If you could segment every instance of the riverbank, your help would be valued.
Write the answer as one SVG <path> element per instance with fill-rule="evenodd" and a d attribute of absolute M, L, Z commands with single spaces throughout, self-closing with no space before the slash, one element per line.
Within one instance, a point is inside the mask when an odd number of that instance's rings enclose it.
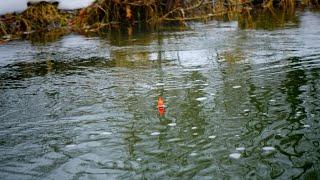
<path fill-rule="evenodd" d="M 68 22 L 72 17 L 73 14 L 68 12 L 64 12 L 58 9 L 58 3 L 53 3 L 41 2 L 34 4 L 30 4 L 26 10 L 21 13 L 17 14 L 7 14 L 0 17 L 0 34 L 4 40 L 13 39 L 19 38 L 25 35 L 30 34 L 37 32 L 44 31 L 49 31 L 57 29 L 62 28 L 68 27 Z"/>
<path fill-rule="evenodd" d="M 58 9 L 58 4 L 54 3 L 43 2 L 32 4 L 24 11 L 21 13 L 8 14 L 0 16 L 0 43 L 25 37 L 36 32 L 63 32 L 67 33 L 73 31 L 84 34 L 89 33 L 95 33 L 101 31 L 107 31 L 114 28 L 119 29 L 125 29 L 128 34 L 132 33 L 134 27 L 143 25 L 153 29 L 163 25 L 176 26 L 187 26 L 187 21 L 207 21 L 212 19 L 229 20 L 237 20 L 242 28 L 254 28 L 258 26 L 254 21 L 260 17 L 260 21 L 265 17 L 277 18 L 278 14 L 285 15 L 285 19 L 281 18 L 280 25 L 287 19 L 294 17 L 294 14 L 297 9 L 302 10 L 306 8 L 319 9 L 319 0 L 305 0 L 301 1 L 285 0 L 264 0 L 266 1 L 256 0 L 251 1 L 243 0 L 220 0 L 216 1 L 206 0 L 189 1 L 177 0 L 170 1 L 164 0 L 150 1 L 130 1 L 130 2 L 115 0 L 97 0 L 95 3 L 83 9 L 67 11 Z"/>

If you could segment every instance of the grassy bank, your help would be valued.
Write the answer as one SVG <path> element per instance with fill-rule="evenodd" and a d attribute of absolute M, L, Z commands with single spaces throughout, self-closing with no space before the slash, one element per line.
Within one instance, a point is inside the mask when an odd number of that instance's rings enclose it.
<path fill-rule="evenodd" d="M 262 27 L 261 22 L 267 22 L 271 18 L 277 18 L 280 13 L 283 18 L 279 21 L 283 23 L 287 19 L 294 17 L 295 9 L 314 8 L 319 9 L 319 0 L 303 0 L 299 1 L 293 0 L 218 0 L 214 1 L 210 0 L 118 0 L 97 0 L 94 4 L 78 11 L 66 12 L 62 11 L 57 8 L 57 4 L 46 3 L 44 2 L 31 5 L 25 11 L 20 14 L 8 14 L 0 17 L 0 38 L 5 39 L 10 39 L 19 38 L 26 34 L 42 31 L 51 31 L 55 29 L 63 28 L 82 33 L 93 32 L 115 28 L 119 29 L 124 27 L 130 32 L 134 26 L 143 24 L 148 27 L 155 27 L 163 25 L 178 26 L 185 26 L 187 21 L 206 21 L 214 18 L 226 20 L 238 20 L 240 28 L 251 28 Z M 30 38 L 35 36 L 26 36 Z M 255 22 L 257 18 L 259 22 Z"/>
<path fill-rule="evenodd" d="M 319 8 L 319 0 L 303 0 L 299 1 L 293 0 L 218 0 L 214 1 L 210 0 L 154 0 L 150 1 L 134 0 L 129 1 L 113 0 L 98 0 L 91 6 L 82 10 L 74 22 L 78 29 L 84 30 L 95 31 L 105 28 L 109 28 L 125 26 L 130 27 L 140 23 L 145 23 L 152 26 L 157 25 L 169 24 L 170 25 L 185 25 L 187 21 L 203 20 L 205 21 L 214 18 L 220 19 L 235 20 L 248 18 L 249 22 L 252 16 L 257 16 L 257 12 L 261 13 L 269 13 L 277 15 L 279 11 L 285 12 L 286 15 L 291 14 L 297 9 L 312 8 Z"/>
<path fill-rule="evenodd" d="M 26 10 L 19 14 L 7 14 L 0 17 L 0 36 L 4 36 L 8 38 L 17 38 L 22 36 L 22 35 L 31 33 L 37 31 L 51 30 L 54 29 L 66 27 L 68 26 L 68 14 L 62 12 L 58 9 L 56 4 L 42 2 L 28 7 Z"/>

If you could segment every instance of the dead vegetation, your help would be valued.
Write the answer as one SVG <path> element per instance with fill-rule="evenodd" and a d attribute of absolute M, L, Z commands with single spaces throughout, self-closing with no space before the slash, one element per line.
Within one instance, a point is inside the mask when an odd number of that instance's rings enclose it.
<path fill-rule="evenodd" d="M 22 34 L 28 34 L 34 31 L 47 30 L 63 27 L 67 26 L 67 20 L 66 16 L 58 10 L 57 5 L 52 4 L 44 2 L 39 3 L 29 7 L 24 11 L 20 14 L 10 14 L 4 15 L 0 17 L 0 36 L 9 35 L 18 36 Z"/>
<path fill-rule="evenodd" d="M 294 12 L 298 6 L 318 7 L 318 0 L 304 0 L 300 1 L 292 0 L 97 0 L 94 4 L 80 11 L 79 15 L 74 19 L 72 23 L 77 30 L 88 32 L 88 31 L 93 32 L 103 29 L 118 28 L 125 25 L 127 28 L 139 23 L 144 23 L 151 26 L 167 24 L 174 25 L 186 25 L 186 21 L 203 20 L 205 21 L 212 18 L 222 18 L 230 20 L 237 20 L 240 18 L 252 18 L 253 11 L 257 9 L 275 14 L 275 11 L 279 9 L 286 12 Z"/>
<path fill-rule="evenodd" d="M 94 31 L 97 31 L 103 28 L 110 28 L 124 26 L 132 26 L 138 23 L 146 23 L 150 25 L 158 25 L 167 22 L 172 22 L 172 24 L 184 24 L 186 20 L 193 20 L 202 18 L 212 11 L 213 3 L 209 0 L 191 0 L 189 1 L 179 0 L 124 0 L 99 0 L 92 5 L 80 11 L 79 16 L 72 22 L 78 29 Z"/>
<path fill-rule="evenodd" d="M 241 27 L 252 28 L 260 26 L 259 23 L 255 23 L 254 19 L 264 20 L 264 16 L 259 14 L 260 12 L 270 14 L 276 18 L 279 10 L 283 12 L 283 17 L 292 16 L 297 8 L 302 7 L 319 8 L 319 0 L 303 0 L 299 1 L 295 0 L 98 0 L 87 8 L 67 13 L 57 9 L 57 4 L 43 2 L 31 5 L 29 8 L 20 14 L 11 14 L 0 16 L 0 39 L 19 37 L 24 34 L 28 34 L 35 31 L 50 30 L 63 27 L 66 27 L 74 31 L 82 33 L 93 33 L 116 28 L 124 27 L 128 32 L 128 34 L 132 33 L 132 27 L 141 24 L 148 27 L 156 27 L 160 25 L 164 25 L 185 26 L 187 21 L 198 21 L 196 20 L 206 21 L 213 18 L 227 20 L 238 20 Z"/>

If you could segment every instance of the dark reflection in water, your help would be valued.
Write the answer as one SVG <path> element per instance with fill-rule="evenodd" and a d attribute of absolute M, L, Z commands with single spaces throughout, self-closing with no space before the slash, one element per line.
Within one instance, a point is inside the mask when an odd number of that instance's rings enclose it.
<path fill-rule="evenodd" d="M 60 29 L 54 29 L 49 31 L 45 31 L 35 32 L 27 35 L 26 34 L 24 38 L 30 40 L 31 43 L 36 44 L 44 44 L 57 41 L 65 35 L 69 34 L 70 32 L 70 30 L 62 28 Z"/>
<path fill-rule="evenodd" d="M 281 28 L 292 27 L 297 27 L 299 24 L 299 19 L 298 14 L 301 13 L 294 10 L 287 9 L 289 10 L 280 10 L 272 9 L 274 10 L 265 9 L 264 10 L 256 11 L 249 11 L 252 13 L 244 13 L 240 16 L 238 21 L 239 23 L 239 27 L 242 29 L 257 29 L 272 30 Z"/>
<path fill-rule="evenodd" d="M 0 47 L 0 163 L 0 179 L 149 179 L 227 179 L 237 177 L 247 179 L 268 179 L 272 178 L 287 179 L 319 179 L 319 126 L 320 108 L 319 72 L 320 62 L 319 13 L 304 12 L 295 25 L 273 31 L 241 30 L 236 23 L 212 22 L 208 24 L 195 24 L 192 30 L 177 32 L 140 33 L 129 36 L 91 38 L 75 35 L 65 36 L 57 41 L 44 44 L 30 44 L 26 41 L 12 42 Z M 157 96 L 164 96 L 166 108 L 165 116 L 160 116 L 157 107 Z"/>

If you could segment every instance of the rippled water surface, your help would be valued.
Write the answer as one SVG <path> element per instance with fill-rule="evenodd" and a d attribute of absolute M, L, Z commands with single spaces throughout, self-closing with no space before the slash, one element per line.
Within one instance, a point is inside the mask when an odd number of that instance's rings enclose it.
<path fill-rule="evenodd" d="M 255 29 L 248 30 L 240 28 L 236 22 L 221 22 L 213 21 L 207 24 L 194 24 L 188 31 L 169 31 L 149 33 L 138 32 L 131 36 L 113 33 L 105 37 L 89 37 L 73 34 L 62 37 L 54 42 L 38 43 L 27 41 L 14 41 L 0 46 L 0 179 L 182 179 L 226 179 L 239 177 L 244 179 L 297 178 L 315 179 L 320 178 L 320 143 L 320 14 L 316 12 L 301 12 L 296 21 L 287 23 L 282 27 L 271 30 Z M 166 110 L 164 116 L 159 115 L 157 108 L 157 96 L 161 96 L 165 99 Z"/>

